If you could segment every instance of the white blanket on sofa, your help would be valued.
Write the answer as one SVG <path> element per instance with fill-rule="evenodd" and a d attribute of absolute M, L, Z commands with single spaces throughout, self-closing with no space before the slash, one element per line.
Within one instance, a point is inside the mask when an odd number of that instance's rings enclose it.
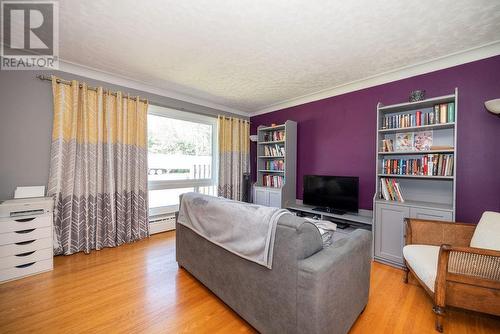
<path fill-rule="evenodd" d="M 227 250 L 241 257 L 271 269 L 276 226 L 279 218 L 284 214 L 291 214 L 286 210 L 256 205 L 195 193 L 186 193 L 182 197 L 178 218 L 179 223 L 189 228 L 201 236 Z"/>

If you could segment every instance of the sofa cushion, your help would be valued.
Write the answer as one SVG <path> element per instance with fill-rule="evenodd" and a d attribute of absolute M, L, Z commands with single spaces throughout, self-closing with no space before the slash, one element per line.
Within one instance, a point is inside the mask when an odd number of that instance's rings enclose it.
<path fill-rule="evenodd" d="M 406 245 L 403 249 L 403 255 L 408 264 L 421 281 L 434 293 L 434 288 L 437 271 L 439 250 L 440 246 L 422 245 L 414 244 L 416 245 Z"/>
<path fill-rule="evenodd" d="M 487 211 L 483 213 L 483 214 L 474 232 L 473 236 L 471 240 L 470 247 L 486 249 L 495 250 L 500 251 L 500 213 L 496 212 Z"/>

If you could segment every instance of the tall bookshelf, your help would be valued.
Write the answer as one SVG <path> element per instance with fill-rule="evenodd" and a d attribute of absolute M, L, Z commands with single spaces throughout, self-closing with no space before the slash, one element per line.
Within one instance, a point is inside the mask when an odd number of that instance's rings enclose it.
<path fill-rule="evenodd" d="M 257 181 L 254 187 L 254 203 L 262 205 L 277 207 L 285 207 L 296 203 L 296 156 L 297 134 L 297 123 L 288 119 L 285 123 L 273 126 L 259 126 L 257 132 L 258 137 L 257 146 Z"/>
<path fill-rule="evenodd" d="M 417 218 L 450 221 L 455 221 L 456 201 L 457 132 L 458 100 L 458 88 L 451 94 L 427 99 L 422 101 L 403 103 L 385 106 L 381 103 L 377 104 L 376 191 L 374 197 L 374 258 L 378 261 L 398 266 L 403 266 L 402 248 L 404 244 L 404 218 Z M 432 145 L 424 150 L 416 150 L 413 142 L 407 149 L 404 144 L 397 149 L 397 138 L 409 133 L 422 138 L 432 134 Z M 387 178 L 392 179 L 399 184 L 404 202 L 384 199 L 382 181 Z M 436 106 L 447 105 L 446 119 L 436 119 Z M 444 162 L 438 163 L 440 155 L 450 163 L 450 156 L 454 162 L 448 167 Z M 392 141 L 392 152 L 383 141 Z M 434 162 L 439 168 L 429 167 L 429 161 Z M 449 105 L 453 105 L 453 110 L 448 110 Z M 417 125 L 416 118 L 420 119 Z"/>

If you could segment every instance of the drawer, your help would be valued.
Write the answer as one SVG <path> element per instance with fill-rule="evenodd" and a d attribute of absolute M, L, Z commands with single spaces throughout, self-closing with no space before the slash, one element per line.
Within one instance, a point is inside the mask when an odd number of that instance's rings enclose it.
<path fill-rule="evenodd" d="M 52 270 L 53 268 L 53 258 L 45 260 L 38 261 L 32 264 L 19 268 L 16 267 L 0 270 L 0 281 L 5 281 L 23 277 L 26 276 L 31 275 L 42 272 Z"/>
<path fill-rule="evenodd" d="M 414 207 L 410 208 L 410 217 L 412 218 L 432 220 L 447 221 L 453 221 L 453 215 L 451 211 L 448 211 L 436 209 L 418 208 L 412 208 Z"/>
<path fill-rule="evenodd" d="M 0 245 L 4 245 L 16 243 L 33 240 L 44 238 L 52 238 L 52 227 L 43 227 L 41 228 L 29 229 L 21 231 L 12 232 L 4 233 L 0 234 Z"/>
<path fill-rule="evenodd" d="M 51 238 L 44 238 L 40 239 L 32 240 L 16 243 L 0 246 L 0 262 L 2 257 L 4 257 L 33 251 L 53 247 L 53 243 Z"/>
<path fill-rule="evenodd" d="M 52 225 L 52 213 L 47 213 L 42 215 L 37 216 L 25 217 L 20 217 L 5 219 L 0 220 L 0 233 L 4 233 L 36 228 L 44 227 Z"/>
<path fill-rule="evenodd" d="M 53 248 L 44 248 L 46 249 L 41 249 L 16 255 L 12 255 L 7 257 L 0 258 L 0 270 L 11 268 L 18 266 L 22 266 L 31 263 L 37 262 L 43 260 L 51 259 L 53 256 Z"/>

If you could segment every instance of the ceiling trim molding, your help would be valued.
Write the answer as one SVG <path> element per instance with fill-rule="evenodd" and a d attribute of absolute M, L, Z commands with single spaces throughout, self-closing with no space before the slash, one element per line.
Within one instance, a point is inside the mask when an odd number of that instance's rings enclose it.
<path fill-rule="evenodd" d="M 250 113 L 251 117 L 303 104 L 320 100 L 339 95 L 371 87 L 403 79 L 447 68 L 490 57 L 500 55 L 500 39 L 499 40 L 477 47 L 454 53 L 427 61 L 408 66 L 403 67 L 344 84 L 329 88 L 313 93 L 271 104 L 259 110 Z"/>
<path fill-rule="evenodd" d="M 96 69 L 83 65 L 60 59 L 59 64 L 59 71 L 73 74 L 104 82 L 142 91 L 149 93 L 158 95 L 214 109 L 247 117 L 249 117 L 249 113 L 202 99 L 168 90 L 156 87 L 147 83 L 120 75 Z"/>

